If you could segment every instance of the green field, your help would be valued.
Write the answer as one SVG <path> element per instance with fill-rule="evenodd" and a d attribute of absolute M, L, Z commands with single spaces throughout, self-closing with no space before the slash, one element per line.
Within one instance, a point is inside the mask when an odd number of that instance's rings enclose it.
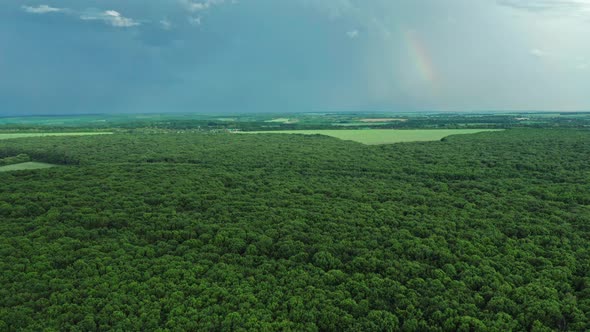
<path fill-rule="evenodd" d="M 58 136 L 78 136 L 99 135 L 112 134 L 112 132 L 68 132 L 66 133 L 0 133 L 0 140 L 7 139 L 23 138 L 30 137 Z"/>
<path fill-rule="evenodd" d="M 22 163 L 4 166 L 0 167 L 0 172 L 4 172 L 22 170 L 26 170 L 41 169 L 55 167 L 58 165 L 36 162 L 24 162 L 26 163 Z"/>
<path fill-rule="evenodd" d="M 364 127 L 390 125 L 390 123 L 374 123 L 356 122 L 352 122 L 350 123 L 332 123 L 332 126 L 343 127 Z"/>
<path fill-rule="evenodd" d="M 368 129 L 366 130 L 306 130 L 284 131 L 269 131 L 243 132 L 245 133 L 268 134 L 292 134 L 315 135 L 323 135 L 330 136 L 344 140 L 350 140 L 369 145 L 386 144 L 405 142 L 428 141 L 437 141 L 447 136 L 461 134 L 472 134 L 481 132 L 496 131 L 500 131 L 495 129 L 442 129 L 424 130 L 420 129 L 416 130 L 400 130 L 378 129 Z"/>
<path fill-rule="evenodd" d="M 264 122 L 269 123 L 276 123 L 291 124 L 299 122 L 299 120 L 298 119 L 284 118 L 275 118 L 277 119 L 273 119 L 264 121 Z"/>
<path fill-rule="evenodd" d="M 291 119 L 287 118 L 275 118 L 277 119 L 268 120 L 264 121 L 267 122 L 284 123 L 289 121 Z"/>

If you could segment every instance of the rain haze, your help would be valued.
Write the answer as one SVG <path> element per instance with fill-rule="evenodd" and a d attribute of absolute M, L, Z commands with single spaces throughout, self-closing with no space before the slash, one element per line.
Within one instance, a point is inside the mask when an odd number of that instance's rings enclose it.
<path fill-rule="evenodd" d="M 172 0 L 168 1 L 142 0 L 54 0 L 38 1 L 4 0 L 0 5 L 0 115 L 167 112 L 227 113 L 232 112 L 394 111 L 435 111 L 535 110 L 581 111 L 590 109 L 590 11 L 590 0 L 403 0 L 399 1 L 381 0 Z"/>

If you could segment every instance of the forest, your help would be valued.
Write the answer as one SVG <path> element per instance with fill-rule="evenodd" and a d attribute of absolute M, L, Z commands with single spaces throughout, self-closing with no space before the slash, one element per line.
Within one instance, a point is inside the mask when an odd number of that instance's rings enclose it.
<path fill-rule="evenodd" d="M 0 141 L 0 165 L 28 160 L 63 165 L 55 168 L 0 173 L 0 331 L 586 331 L 590 328 L 590 133 L 587 129 L 518 128 L 503 131 L 451 136 L 435 142 L 417 142 L 370 146 L 320 135 L 241 135 L 222 132 L 166 133 L 116 132 L 112 135 L 19 138 Z"/>

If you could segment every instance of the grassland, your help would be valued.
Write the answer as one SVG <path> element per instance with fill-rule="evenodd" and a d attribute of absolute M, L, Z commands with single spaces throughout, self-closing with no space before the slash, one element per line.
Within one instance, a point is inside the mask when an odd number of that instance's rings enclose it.
<path fill-rule="evenodd" d="M 408 119 L 402 118 L 364 118 L 366 119 L 361 119 L 358 121 L 369 123 L 381 123 L 386 122 L 384 123 L 391 122 L 396 122 L 396 121 L 400 122 L 404 122 L 408 121 Z"/>
<path fill-rule="evenodd" d="M 0 167 L 0 172 L 4 172 L 22 170 L 28 170 L 41 169 L 55 167 L 58 165 L 36 162 L 26 162 L 24 163 L 14 164 Z"/>
<path fill-rule="evenodd" d="M 349 123 L 334 123 L 330 124 L 333 126 L 340 127 L 367 127 L 382 126 L 390 124 L 391 123 L 382 123 L 378 122 L 374 123 L 358 122 L 351 122 Z"/>
<path fill-rule="evenodd" d="M 276 123 L 291 124 L 299 122 L 299 120 L 298 119 L 284 118 L 274 118 L 276 119 L 267 120 L 263 122 L 270 123 Z"/>
<path fill-rule="evenodd" d="M 269 134 L 292 134 L 315 135 L 324 135 L 346 140 L 350 140 L 369 145 L 388 144 L 403 142 L 428 141 L 436 141 L 451 135 L 464 134 L 472 134 L 481 132 L 498 131 L 493 129 L 442 129 L 424 130 L 420 129 L 416 130 L 399 130 L 377 129 L 353 130 L 307 130 L 285 131 L 274 131 L 248 132 L 246 133 Z"/>
<path fill-rule="evenodd" d="M 58 136 L 79 136 L 98 135 L 113 134 L 110 132 L 68 132 L 66 133 L 0 133 L 0 140 L 7 139 L 23 138 L 32 137 Z"/>

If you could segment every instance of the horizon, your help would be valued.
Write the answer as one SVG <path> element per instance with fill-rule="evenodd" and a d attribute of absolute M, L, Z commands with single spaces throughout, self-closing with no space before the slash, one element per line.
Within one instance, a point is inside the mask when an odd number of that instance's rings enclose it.
<path fill-rule="evenodd" d="M 367 115 L 392 115 L 415 114 L 456 114 L 460 115 L 497 114 L 502 115 L 517 114 L 521 115 L 528 114 L 549 114 L 556 113 L 575 114 L 579 113 L 581 114 L 590 113 L 590 110 L 586 111 L 535 110 L 493 110 L 471 111 L 436 111 L 426 110 L 424 111 L 323 111 L 281 112 L 252 112 L 242 113 L 238 112 L 216 113 L 184 112 L 130 112 L 114 113 L 110 112 L 96 113 L 80 113 L 30 114 L 5 114 L 0 113 L 0 118 L 42 118 L 46 117 L 51 118 L 69 117 L 112 116 L 132 116 L 151 115 L 155 116 L 159 115 L 175 116 L 227 117 L 232 116 L 275 115 L 279 116 L 316 114 L 321 115 L 352 115 L 356 114 Z"/>

